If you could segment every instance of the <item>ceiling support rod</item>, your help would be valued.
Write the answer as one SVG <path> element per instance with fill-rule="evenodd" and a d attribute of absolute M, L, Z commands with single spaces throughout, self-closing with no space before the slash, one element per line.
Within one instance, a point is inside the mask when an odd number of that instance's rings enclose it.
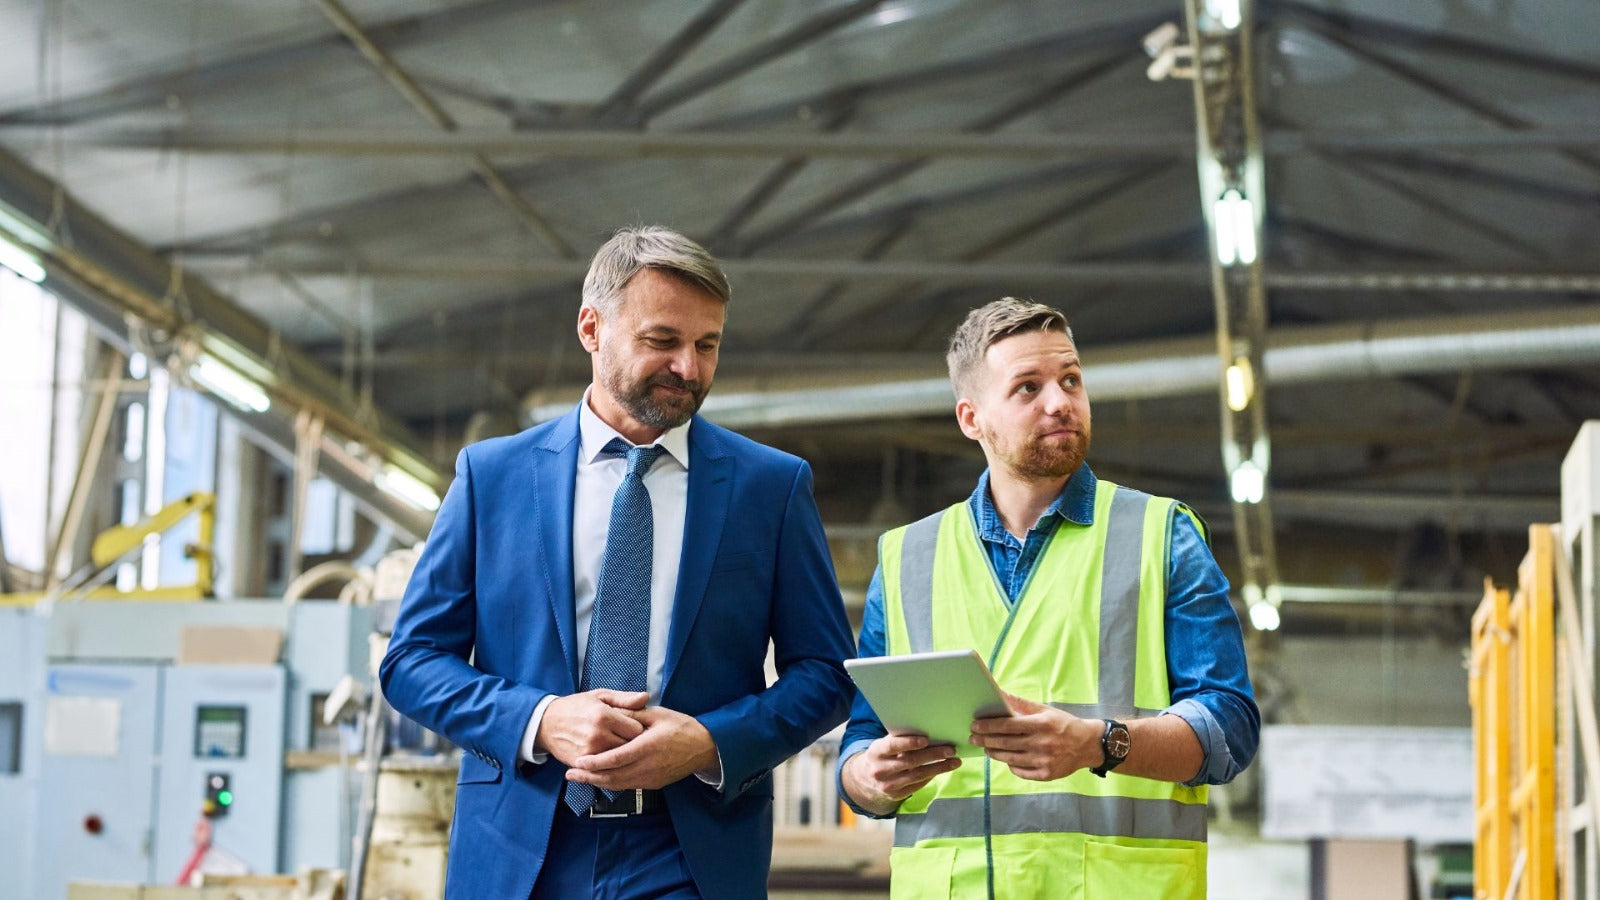
<path fill-rule="evenodd" d="M 1243 583 L 1241 589 L 1251 623 L 1261 631 L 1277 628 L 1281 595 L 1268 486 L 1271 467 L 1266 408 L 1267 373 L 1264 366 L 1267 318 L 1261 227 L 1265 211 L 1263 152 L 1254 95 L 1253 12 L 1251 0 L 1184 0 L 1196 113 L 1200 200 L 1210 233 L 1212 283 L 1216 315 L 1216 349 L 1221 376 L 1220 402 L 1223 461 L 1228 474 Z"/>

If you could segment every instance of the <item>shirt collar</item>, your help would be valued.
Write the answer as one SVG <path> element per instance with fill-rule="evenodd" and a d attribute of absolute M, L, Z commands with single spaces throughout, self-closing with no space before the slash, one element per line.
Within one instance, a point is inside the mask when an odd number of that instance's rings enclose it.
<path fill-rule="evenodd" d="M 1041 520 L 1058 518 L 1084 526 L 1093 525 L 1097 478 L 1085 461 L 1072 475 L 1060 493 L 1041 516 Z M 1008 534 L 1000 517 L 989 491 L 990 472 L 986 469 L 982 474 L 973 493 L 969 498 L 969 506 L 978 525 L 979 535 L 984 541 L 1005 542 Z"/>
<path fill-rule="evenodd" d="M 619 438 L 634 446 L 595 413 L 589 402 L 591 388 L 587 389 L 580 404 L 579 420 L 580 442 L 580 461 L 586 465 L 596 462 L 612 439 Z M 661 446 L 671 458 L 687 471 L 689 465 L 688 444 L 689 431 L 692 423 L 692 417 L 689 423 L 667 430 L 654 443 Z"/>

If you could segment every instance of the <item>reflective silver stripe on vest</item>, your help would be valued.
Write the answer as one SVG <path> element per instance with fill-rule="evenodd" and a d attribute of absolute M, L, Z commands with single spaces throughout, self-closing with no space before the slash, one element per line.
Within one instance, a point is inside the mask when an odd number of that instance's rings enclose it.
<path fill-rule="evenodd" d="M 901 606 L 909 637 L 911 652 L 925 652 L 933 650 L 932 599 L 935 554 L 939 527 L 945 510 L 941 510 L 906 527 L 902 543 L 900 570 L 900 584 Z"/>
<path fill-rule="evenodd" d="M 1177 801 L 1063 793 L 1002 795 L 991 797 L 991 834 L 1047 833 L 1069 833 L 1167 840 L 1206 841 L 1206 805 L 1181 803 Z M 894 846 L 910 847 L 919 842 L 941 838 L 981 838 L 984 834 L 984 797 L 937 798 L 926 813 L 900 814 L 896 821 Z"/>
<path fill-rule="evenodd" d="M 1151 498 L 1148 494 L 1118 487 L 1109 510 L 1102 570 L 1102 587 L 1100 613 L 1098 703 L 1110 707 L 1133 707 L 1137 661 L 1137 638 L 1145 506 Z"/>
<path fill-rule="evenodd" d="M 1166 710 L 1104 704 L 1080 704 L 1051 702 L 1049 706 L 1065 711 L 1081 718 L 1128 720 L 1154 717 L 1162 714 Z"/>

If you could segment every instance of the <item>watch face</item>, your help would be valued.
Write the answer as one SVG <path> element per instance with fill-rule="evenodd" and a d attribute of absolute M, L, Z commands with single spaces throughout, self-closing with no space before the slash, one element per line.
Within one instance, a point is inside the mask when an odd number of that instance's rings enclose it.
<path fill-rule="evenodd" d="M 1109 728 L 1104 740 L 1106 752 L 1115 759 L 1123 759 L 1127 754 L 1131 745 L 1130 735 L 1126 726 L 1116 722 Z"/>

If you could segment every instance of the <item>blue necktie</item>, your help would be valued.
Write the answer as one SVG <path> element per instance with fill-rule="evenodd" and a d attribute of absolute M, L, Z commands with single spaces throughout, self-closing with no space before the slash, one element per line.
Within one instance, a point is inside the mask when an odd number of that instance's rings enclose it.
<path fill-rule="evenodd" d="M 604 453 L 627 456 L 627 472 L 614 497 L 608 529 L 607 542 L 601 563 L 590 622 L 580 691 L 603 688 L 629 692 L 646 691 L 649 637 L 653 542 L 653 520 L 651 502 L 642 478 L 665 451 L 662 446 L 632 447 L 618 437 L 607 444 Z M 574 813 L 585 816 L 597 797 L 595 786 L 568 782 L 565 791 L 565 802 Z"/>

